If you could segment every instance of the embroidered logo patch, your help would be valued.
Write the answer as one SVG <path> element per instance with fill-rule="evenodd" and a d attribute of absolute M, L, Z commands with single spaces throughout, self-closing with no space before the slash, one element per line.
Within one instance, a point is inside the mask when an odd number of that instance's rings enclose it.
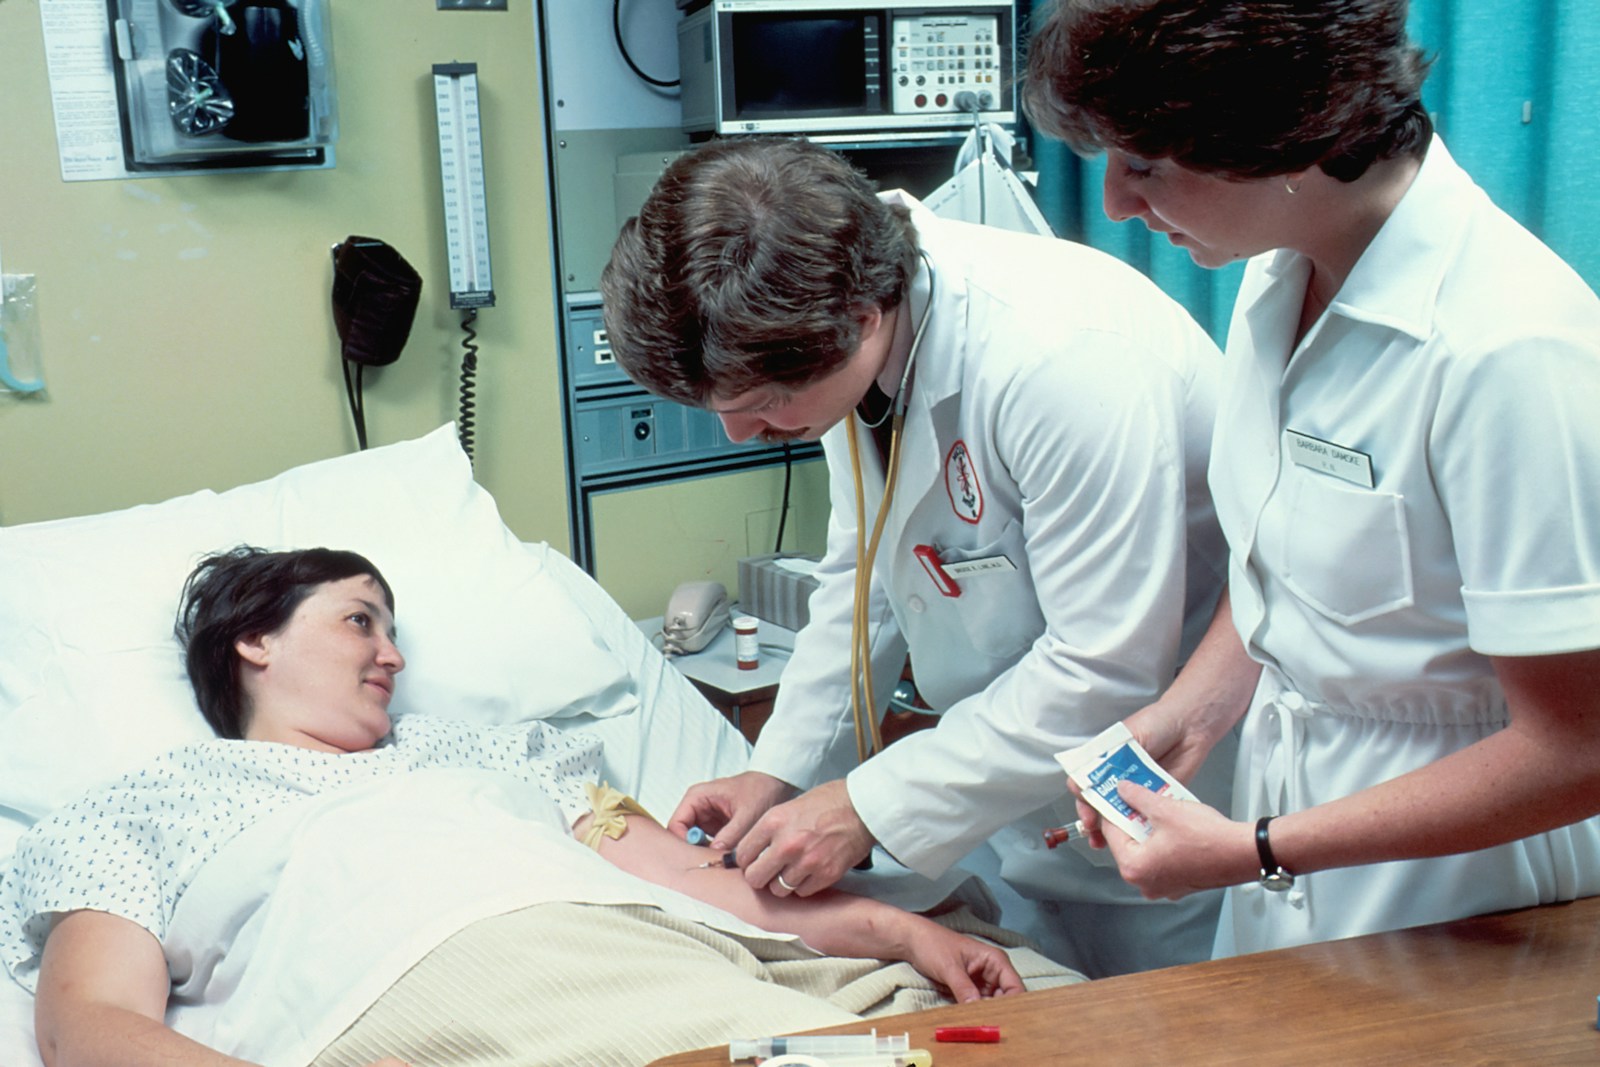
<path fill-rule="evenodd" d="M 952 446 L 945 461 L 945 485 L 955 513 L 962 521 L 972 524 L 978 524 L 983 511 L 982 491 L 972 459 L 964 441 L 957 440 Z"/>

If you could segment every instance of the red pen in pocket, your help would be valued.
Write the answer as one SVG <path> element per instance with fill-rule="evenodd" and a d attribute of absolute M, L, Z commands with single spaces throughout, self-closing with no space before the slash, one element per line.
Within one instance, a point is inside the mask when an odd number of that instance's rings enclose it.
<path fill-rule="evenodd" d="M 944 569 L 936 549 L 930 545 L 916 545 L 913 552 L 942 595 L 953 598 L 961 595 L 960 586 Z"/>

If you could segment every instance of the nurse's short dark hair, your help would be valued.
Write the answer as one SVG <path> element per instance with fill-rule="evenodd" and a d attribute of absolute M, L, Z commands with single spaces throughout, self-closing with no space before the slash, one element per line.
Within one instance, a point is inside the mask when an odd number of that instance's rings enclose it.
<path fill-rule="evenodd" d="M 1038 22 L 1030 41 L 1023 105 L 1035 127 L 1086 154 L 1108 149 L 1145 160 L 1168 159 L 1192 170 L 1238 180 L 1300 172 L 1315 166 L 1341 181 L 1354 181 L 1378 160 L 1425 153 L 1433 126 L 1419 99 L 1430 62 L 1406 34 L 1407 0 L 1055 0 Z"/>
<path fill-rule="evenodd" d="M 714 140 L 670 163 L 636 216 L 625 223 L 600 280 L 606 330 L 615 362 L 637 383 L 655 394 L 693 406 L 704 406 L 715 396 L 734 396 L 761 386 L 800 387 L 826 376 L 859 348 L 863 318 L 874 308 L 889 310 L 900 303 L 919 260 L 915 231 L 906 208 L 881 202 L 870 182 L 837 153 L 800 138 L 732 137 Z"/>
<path fill-rule="evenodd" d="M 320 585 L 368 575 L 380 585 L 391 613 L 394 609 L 393 591 L 376 566 L 355 552 L 322 548 L 274 552 L 251 546 L 241 546 L 203 558 L 185 581 L 174 629 L 184 651 L 186 669 L 200 709 L 214 732 L 222 738 L 241 739 L 248 714 L 240 687 L 240 661 L 235 646 L 240 639 L 279 632 L 297 608 Z"/>

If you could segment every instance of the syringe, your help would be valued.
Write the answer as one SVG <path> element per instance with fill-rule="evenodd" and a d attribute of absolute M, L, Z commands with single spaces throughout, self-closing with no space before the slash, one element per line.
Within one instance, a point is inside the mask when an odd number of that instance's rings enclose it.
<path fill-rule="evenodd" d="M 730 1062 L 758 1058 L 764 1059 L 785 1054 L 809 1055 L 818 1057 L 837 1056 L 864 1056 L 876 1053 L 893 1053 L 909 1051 L 909 1033 L 878 1037 L 875 1028 L 869 1034 L 778 1037 L 729 1040 Z"/>

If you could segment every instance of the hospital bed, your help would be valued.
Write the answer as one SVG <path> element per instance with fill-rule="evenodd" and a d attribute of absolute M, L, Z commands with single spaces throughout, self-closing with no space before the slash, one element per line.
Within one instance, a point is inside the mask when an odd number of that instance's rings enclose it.
<path fill-rule="evenodd" d="M 502 723 L 537 718 L 602 739 L 605 777 L 664 819 L 691 783 L 743 769 L 749 745 L 664 659 L 598 584 L 549 546 L 518 541 L 474 478 L 449 425 L 419 439 L 298 467 L 266 482 L 88 517 L 0 529 L 0 871 L 29 825 L 79 794 L 174 746 L 209 736 L 184 675 L 171 624 L 183 579 L 202 554 L 236 545 L 346 547 L 370 557 L 395 588 L 399 638 L 408 663 L 390 712 L 397 717 L 425 712 Z M 446 1045 L 509 1040 L 470 1032 L 474 1008 L 492 1024 L 518 1018 L 518 1062 L 625 1064 L 727 1040 L 933 1006 L 939 997 L 908 965 L 821 958 L 792 939 L 755 930 L 722 911 L 620 873 L 556 828 L 535 827 L 513 848 L 495 798 L 473 795 L 475 817 L 450 819 L 428 791 L 388 789 L 356 802 L 309 807 L 287 823 L 253 827 L 209 864 L 179 907 L 174 925 L 215 957 L 193 968 L 213 978 L 168 1012 L 173 1026 L 265 1064 L 361 1062 L 326 1046 L 367 1026 L 410 1027 Z M 958 872 L 936 883 L 908 874 L 880 855 L 874 871 L 846 885 L 921 911 L 938 906 L 947 924 L 1018 942 L 984 923 L 995 916 L 982 884 Z M 38 1067 L 28 992 L 0 974 L 0 1064 Z M 449 962 L 445 950 L 510 914 L 546 917 L 507 952 L 503 976 L 477 955 Z M 1024 946 L 1010 951 L 1031 988 L 1079 980 Z M 754 995 L 745 973 L 769 980 L 772 995 Z M 524 997 L 515 1010 L 494 999 L 510 990 Z M 736 963 L 706 971 L 707 951 Z"/>

